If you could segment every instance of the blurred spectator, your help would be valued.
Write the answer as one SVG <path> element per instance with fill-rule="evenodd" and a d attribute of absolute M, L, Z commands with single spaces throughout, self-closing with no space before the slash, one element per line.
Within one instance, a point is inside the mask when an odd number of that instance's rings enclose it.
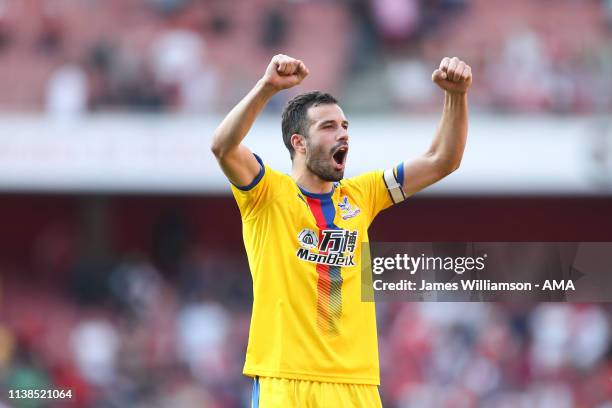
<path fill-rule="evenodd" d="M 125 307 L 127 312 L 132 316 L 140 320 L 145 320 L 152 309 L 154 308 L 154 303 L 160 299 L 162 288 L 162 281 L 158 272 L 155 268 L 143 254 L 135 254 L 125 258 L 112 273 L 110 277 L 110 289 L 113 294 L 121 305 Z"/>
<path fill-rule="evenodd" d="M 160 215 L 153 227 L 153 252 L 155 261 L 163 271 L 175 273 L 181 268 L 182 264 L 185 260 L 185 253 L 190 249 L 192 232 L 189 221 L 179 210 L 171 210 Z"/>
<path fill-rule="evenodd" d="M 532 318 L 532 324 L 536 327 L 544 329 L 536 331 L 533 346 L 531 351 L 533 360 L 535 364 L 535 369 L 544 373 L 558 369 L 562 366 L 566 357 L 565 351 L 567 350 L 570 336 L 570 317 L 568 314 L 569 310 L 563 305 L 544 305 L 536 310 Z"/>
<path fill-rule="evenodd" d="M 151 53 L 151 62 L 156 81 L 157 81 L 170 92 L 178 92 L 181 85 L 192 77 L 196 75 L 199 70 L 204 54 L 204 42 L 197 33 L 186 30 L 174 30 L 162 33 L 155 41 L 152 46 Z"/>
<path fill-rule="evenodd" d="M 406 109 L 418 110 L 418 107 L 427 106 L 427 102 L 432 100 L 435 89 L 431 82 L 431 77 L 432 69 L 422 59 L 416 58 L 408 58 L 404 59 L 395 59 L 390 61 L 386 67 L 386 75 L 387 87 L 393 100 L 397 106 Z"/>
<path fill-rule="evenodd" d="M 371 10 L 371 6 L 369 0 L 355 0 L 348 2 L 351 19 L 354 25 L 353 29 L 354 31 L 351 37 L 352 43 L 351 47 L 352 49 L 351 64 L 348 68 L 350 74 L 358 74 L 373 65 L 377 65 L 376 61 L 380 53 L 378 42 L 379 42 L 378 33 Z"/>
<path fill-rule="evenodd" d="M 261 27 L 261 43 L 264 49 L 271 51 L 273 53 L 279 52 L 286 43 L 288 33 L 287 24 L 288 26 L 287 18 L 284 11 L 282 1 L 277 1 L 263 13 Z"/>
<path fill-rule="evenodd" d="M 40 51 L 51 54 L 56 52 L 61 51 L 64 42 L 65 28 L 62 18 L 59 2 L 55 1 L 47 1 L 42 4 L 41 19 L 37 41 L 37 45 Z"/>
<path fill-rule="evenodd" d="M 533 346 L 531 352 L 536 369 L 545 372 L 553 372 L 571 364 L 580 369 L 587 370 L 605 355 L 611 342 L 607 318 L 599 310 L 592 308 L 576 309 L 563 304 L 547 304 L 539 307 L 535 310 L 532 319 L 532 324 L 541 330 L 532 330 L 535 334 Z"/>
<path fill-rule="evenodd" d="M 185 306 L 180 312 L 178 318 L 179 354 L 185 363 L 189 365 L 192 373 L 196 378 L 205 383 L 212 383 L 228 379 L 229 372 L 226 360 L 225 345 L 229 327 L 231 321 L 227 312 L 222 306 L 214 302 L 200 302 Z M 203 354 L 201 350 L 207 350 Z"/>
<path fill-rule="evenodd" d="M 71 344 L 78 368 L 85 379 L 91 383 L 99 386 L 110 385 L 116 378 L 116 373 L 115 369 L 117 353 L 120 345 L 120 339 L 114 326 L 105 320 L 99 319 L 86 319 L 79 323 L 74 329 L 72 335 Z"/>
<path fill-rule="evenodd" d="M 6 16 L 8 7 L 7 0 L 1 0 L 0 3 L 0 52 L 4 51 L 11 43 L 13 39 L 13 33 L 11 29 L 10 24 L 7 20 Z"/>
<path fill-rule="evenodd" d="M 173 30 L 163 33 L 154 43 L 151 50 L 151 59 L 155 80 L 159 82 L 165 91 L 170 104 L 179 110 L 191 112 L 203 112 L 212 109 L 215 93 L 216 76 L 211 67 L 207 66 L 205 55 L 205 44 L 202 38 L 195 32 L 187 30 Z"/>
<path fill-rule="evenodd" d="M 99 71 L 98 77 L 100 88 L 100 103 L 99 109 L 108 109 L 116 106 L 128 108 L 135 110 L 154 111 L 159 111 L 172 103 L 173 94 L 168 95 L 162 84 L 156 81 L 150 62 L 136 52 L 130 46 L 124 46 L 118 50 L 110 49 L 111 66 L 109 72 Z"/>
<path fill-rule="evenodd" d="M 155 10 L 164 15 L 170 15 L 179 11 L 188 5 L 190 0 L 146 0 Z"/>
<path fill-rule="evenodd" d="M 372 0 L 372 9 L 376 24 L 383 40 L 391 44 L 391 45 L 407 41 L 416 32 L 420 22 L 420 6 L 418 0 Z"/>
<path fill-rule="evenodd" d="M 521 106 L 531 110 L 539 111 L 544 109 L 550 101 L 553 83 L 549 75 L 542 74 L 550 71 L 551 66 L 541 38 L 536 32 L 526 27 L 520 27 L 506 38 L 505 44 L 500 59 L 489 67 L 488 78 L 491 83 L 499 101 L 510 106 L 517 107 Z"/>
<path fill-rule="evenodd" d="M 46 109 L 49 114 L 55 117 L 66 118 L 77 117 L 87 111 L 88 95 L 88 83 L 86 74 L 82 68 L 76 64 L 67 64 L 59 67 L 52 73 L 47 85 L 46 102 Z"/>
<path fill-rule="evenodd" d="M 6 374 L 3 379 L 4 387 L 7 390 L 49 389 L 50 381 L 48 374 L 42 365 L 43 361 L 40 361 L 40 357 L 30 349 L 22 345 L 15 350 L 13 363 Z M 33 408 L 39 406 L 39 402 L 35 399 L 22 399 L 16 400 L 19 408 Z"/>
<path fill-rule="evenodd" d="M 0 373 L 4 372 L 10 363 L 11 358 L 14 350 L 15 344 L 15 340 L 12 333 L 10 329 L 1 324 L 0 325 Z"/>
<path fill-rule="evenodd" d="M 603 0 L 602 5 L 602 6 L 604 10 L 604 15 L 606 16 L 609 30 L 610 29 L 612 29 L 612 0 Z"/>

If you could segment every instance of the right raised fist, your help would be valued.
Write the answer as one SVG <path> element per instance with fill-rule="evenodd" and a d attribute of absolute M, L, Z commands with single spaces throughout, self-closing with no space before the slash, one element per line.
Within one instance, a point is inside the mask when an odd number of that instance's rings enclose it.
<path fill-rule="evenodd" d="M 283 54 L 278 54 L 273 57 L 262 79 L 264 83 L 272 87 L 278 91 L 290 88 L 301 83 L 304 78 L 309 74 L 309 70 L 302 61 Z"/>

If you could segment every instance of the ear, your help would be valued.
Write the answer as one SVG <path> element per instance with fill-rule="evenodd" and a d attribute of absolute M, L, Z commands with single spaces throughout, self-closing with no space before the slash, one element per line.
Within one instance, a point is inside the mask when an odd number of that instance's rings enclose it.
<path fill-rule="evenodd" d="M 306 138 L 299 134 L 293 134 L 290 139 L 291 144 L 297 154 L 297 152 L 304 154 L 305 154 L 306 150 Z"/>

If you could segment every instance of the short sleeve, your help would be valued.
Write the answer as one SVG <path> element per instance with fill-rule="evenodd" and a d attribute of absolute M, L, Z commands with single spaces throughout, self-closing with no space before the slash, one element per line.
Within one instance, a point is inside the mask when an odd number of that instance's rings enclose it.
<path fill-rule="evenodd" d="M 405 199 L 401 186 L 403 183 L 403 164 L 399 164 L 398 166 L 384 171 L 382 170 L 367 172 L 355 177 L 346 180 L 347 185 L 352 186 L 361 196 L 361 202 L 367 204 L 369 219 L 371 223 L 379 212 Z"/>
<path fill-rule="evenodd" d="M 245 220 L 254 217 L 274 196 L 274 179 L 278 177 L 278 173 L 266 165 L 259 156 L 255 156 L 261 167 L 260 172 L 250 184 L 246 186 L 237 186 L 231 183 L 231 190 L 241 213 L 242 219 Z"/>

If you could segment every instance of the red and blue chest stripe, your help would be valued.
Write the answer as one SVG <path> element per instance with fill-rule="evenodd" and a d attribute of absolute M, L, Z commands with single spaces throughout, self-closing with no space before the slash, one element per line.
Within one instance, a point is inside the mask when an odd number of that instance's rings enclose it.
<path fill-rule="evenodd" d="M 328 334 L 338 334 L 340 320 L 342 313 L 342 286 L 343 280 L 340 267 L 325 264 L 316 263 L 316 269 L 318 277 L 317 288 L 317 325 L 322 332 Z M 319 242 L 322 242 L 322 231 L 326 229 L 332 229 L 339 230 L 340 228 L 334 224 L 336 212 L 335 204 L 332 199 L 333 192 L 326 194 L 314 194 L 302 190 L 309 208 L 315 219 L 317 227 L 319 231 Z"/>

